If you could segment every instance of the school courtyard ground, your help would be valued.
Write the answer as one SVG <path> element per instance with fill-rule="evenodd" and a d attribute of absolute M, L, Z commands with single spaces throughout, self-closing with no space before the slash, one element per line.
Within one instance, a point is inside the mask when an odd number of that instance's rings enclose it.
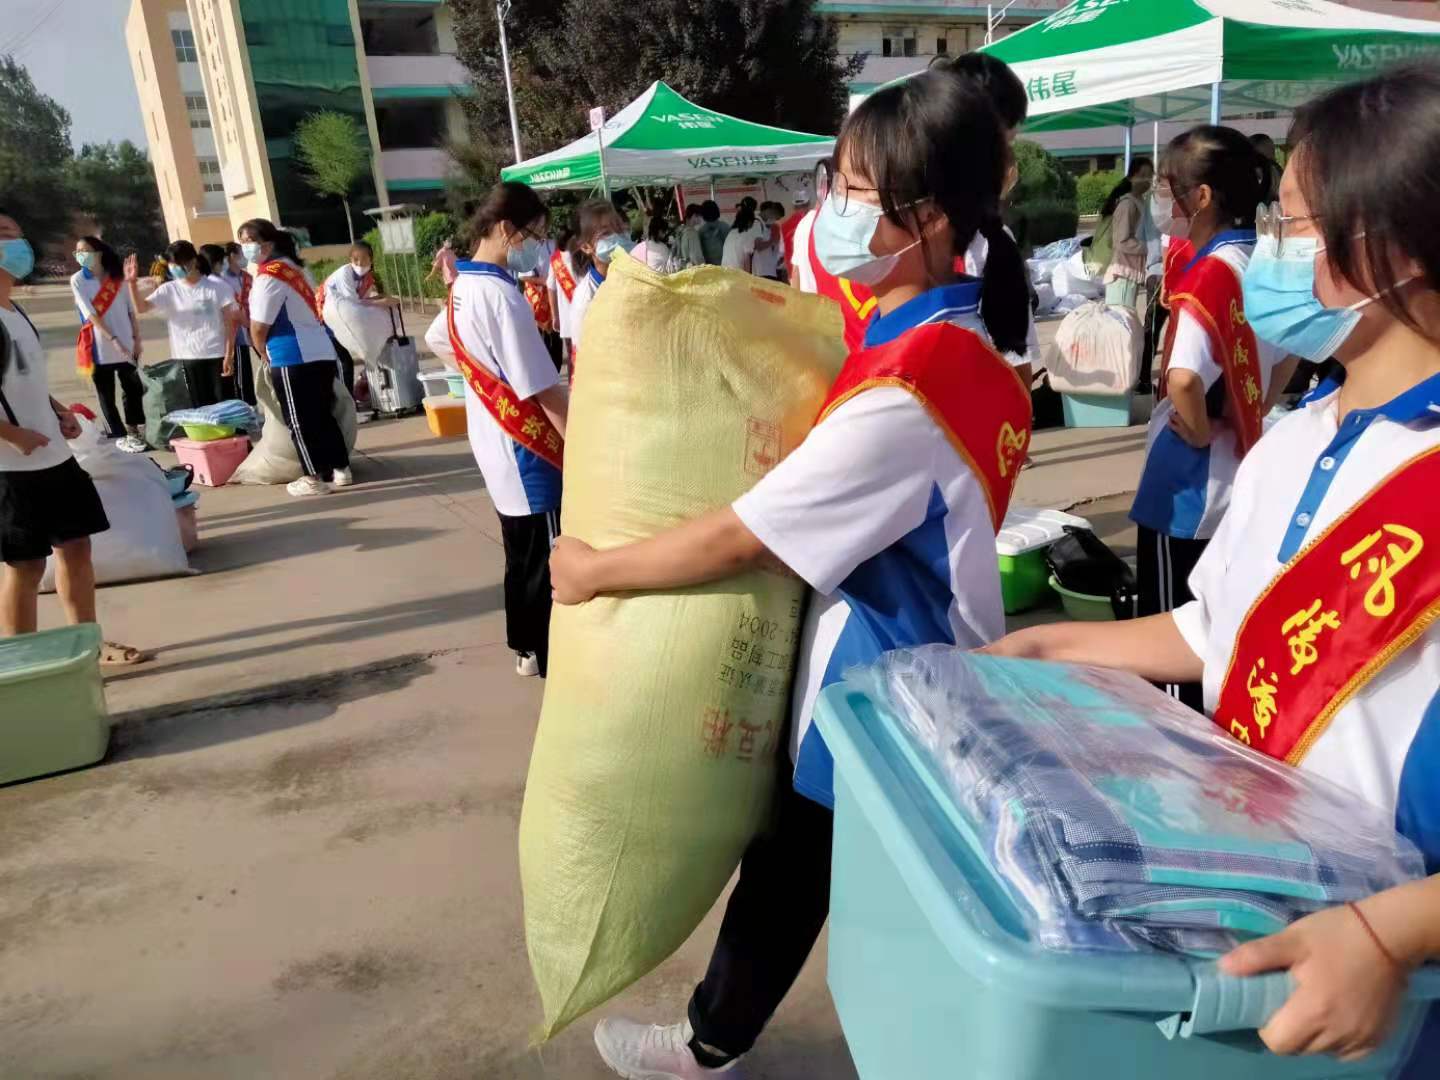
<path fill-rule="evenodd" d="M 434 440 L 418 418 L 362 426 L 354 466 L 357 488 L 322 499 L 292 500 L 279 487 L 203 490 L 194 577 L 102 588 L 99 605 L 108 637 L 159 651 L 155 663 L 109 677 L 105 690 L 115 725 L 110 756 L 93 769 L 0 788 L 0 1077 L 103 1080 L 326 1078 L 353 1080 L 603 1080 L 585 1020 L 537 1050 L 528 1038 L 539 1013 L 524 948 L 515 836 L 543 684 L 518 678 L 504 640 L 499 527 L 464 439 Z M 1076 508 L 1122 551 L 1134 543 L 1124 516 L 1139 468 L 1143 429 L 1041 432 L 1017 497 L 1026 504 Z M 827 991 L 821 947 L 750 1061 L 755 1080 L 846 1080 L 854 1075 Z M 706 959 L 720 917 L 718 908 L 679 953 L 605 1011 L 677 1020 Z M 91 400 L 73 373 L 74 312 L 65 289 L 42 286 L 20 296 L 46 337 L 53 392 L 63 402 Z M 150 358 L 167 356 L 163 324 L 145 320 Z M 59 607 L 47 597 L 41 620 L 54 626 Z"/>

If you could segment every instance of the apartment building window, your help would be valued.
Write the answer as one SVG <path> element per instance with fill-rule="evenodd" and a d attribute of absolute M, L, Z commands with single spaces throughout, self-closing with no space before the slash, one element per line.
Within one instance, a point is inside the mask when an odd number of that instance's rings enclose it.
<path fill-rule="evenodd" d="M 178 30 L 172 29 L 170 33 L 175 52 L 177 63 L 198 63 L 198 53 L 193 33 L 190 29 Z"/>
<path fill-rule="evenodd" d="M 968 28 L 961 26 L 941 27 L 938 32 L 936 42 L 936 54 L 941 56 L 960 55 L 970 50 L 970 32 Z"/>
<path fill-rule="evenodd" d="M 882 56 L 887 57 L 915 57 L 917 53 L 917 30 L 913 27 L 885 27 L 882 32 Z"/>
<path fill-rule="evenodd" d="M 224 188 L 221 176 L 221 169 L 218 159 L 201 157 L 197 159 L 198 166 L 204 193 L 223 192 Z"/>
<path fill-rule="evenodd" d="M 184 99 L 190 128 L 195 129 L 208 129 L 212 127 L 206 100 L 203 95 L 185 95 Z"/>

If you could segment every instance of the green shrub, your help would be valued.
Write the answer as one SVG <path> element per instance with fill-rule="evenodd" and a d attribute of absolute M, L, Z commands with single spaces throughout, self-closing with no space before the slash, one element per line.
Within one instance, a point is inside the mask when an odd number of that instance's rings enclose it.
<path fill-rule="evenodd" d="M 1080 216 L 1072 203 L 1057 201 L 1039 201 L 1013 208 L 1010 215 L 1011 226 L 1022 246 L 1022 250 L 1029 251 L 1061 239 L 1071 238 L 1077 234 Z"/>
<path fill-rule="evenodd" d="M 429 273 L 435 252 L 443 245 L 445 238 L 454 237 L 457 254 L 464 258 L 467 244 L 457 235 L 458 229 L 455 219 L 446 212 L 434 212 L 417 216 L 414 225 L 416 252 L 421 280 Z M 363 238 L 375 252 L 374 269 L 376 281 L 386 293 L 396 294 L 402 291 L 412 296 L 415 286 L 414 262 L 410 255 L 396 256 L 393 263 L 385 254 L 379 229 L 374 227 Z M 423 283 L 424 296 L 442 298 L 446 292 L 443 280 L 438 276 Z M 399 281 L 392 283 L 387 280 L 393 269 Z"/>
<path fill-rule="evenodd" d="M 335 259 L 313 259 L 307 261 L 306 268 L 310 273 L 318 289 L 323 289 L 326 278 L 347 260 Z"/>
<path fill-rule="evenodd" d="M 1076 207 L 1080 215 L 1098 214 L 1111 191 L 1123 177 L 1123 173 L 1117 170 L 1091 172 L 1077 180 Z"/>
<path fill-rule="evenodd" d="M 1046 202 L 1074 203 L 1076 195 L 1076 180 L 1058 160 L 1036 143 L 1020 138 L 1014 145 L 1014 154 L 1018 171 L 1018 181 L 1010 196 L 1012 205 Z"/>

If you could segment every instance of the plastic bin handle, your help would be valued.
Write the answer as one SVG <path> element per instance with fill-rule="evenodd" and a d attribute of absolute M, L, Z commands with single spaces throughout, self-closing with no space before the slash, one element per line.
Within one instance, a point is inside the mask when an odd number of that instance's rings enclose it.
<path fill-rule="evenodd" d="M 1242 1030 L 1257 1030 L 1265 1026 L 1269 1019 L 1286 1001 L 1294 988 L 1294 981 L 1287 971 L 1243 978 L 1223 975 L 1212 962 L 1195 969 L 1195 998 L 1187 1013 L 1174 1014 L 1159 1021 L 1157 1025 L 1168 1039 Z"/>

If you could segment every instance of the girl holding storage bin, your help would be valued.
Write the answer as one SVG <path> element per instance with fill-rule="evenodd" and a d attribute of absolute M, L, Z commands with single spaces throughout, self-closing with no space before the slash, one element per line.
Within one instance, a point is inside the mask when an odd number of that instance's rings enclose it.
<path fill-rule="evenodd" d="M 1244 945 L 1221 963 L 1233 975 L 1288 969 L 1297 988 L 1260 1034 L 1275 1052 L 1363 1057 L 1388 1034 L 1412 967 L 1440 957 L 1440 633 L 1434 622 L 1440 602 L 1440 401 L 1440 224 L 1433 187 L 1440 172 L 1440 68 L 1411 66 L 1332 91 L 1298 111 L 1279 203 L 1261 211 L 1258 246 L 1244 274 L 1245 313 L 1255 334 L 1301 359 L 1337 358 L 1344 369 L 1269 432 L 1240 465 L 1228 512 L 1189 580 L 1195 600 L 1148 619 L 1110 624 L 1063 624 L 1022 631 L 992 647 L 999 654 L 1119 667 L 1161 682 L 1202 681 L 1206 708 L 1220 728 L 1263 753 L 1321 775 L 1395 813 L 1396 829 L 1418 844 L 1433 877 L 1307 917 L 1279 934 Z M 1440 1060 L 1440 1011 L 1432 1007 L 1404 1080 L 1434 1077 Z"/>
<path fill-rule="evenodd" d="M 1023 262 L 1000 221 L 1000 197 L 1011 159 L 1004 122 L 973 79 L 934 69 L 872 95 L 849 117 L 838 141 L 834 183 L 812 226 L 815 248 L 827 271 L 872 288 L 879 308 L 860 349 L 850 356 L 813 431 L 742 499 L 648 540 L 601 552 L 562 535 L 551 563 L 557 601 L 577 604 L 602 593 L 660 590 L 718 580 L 766 560 L 779 561 L 814 587 L 793 699 L 794 778 L 777 796 L 774 821 L 747 849 L 707 974 L 690 1001 L 688 1021 L 665 1028 L 608 1019 L 595 1032 L 601 1056 L 619 1075 L 663 1078 L 738 1077 L 737 1059 L 750 1049 L 800 971 L 828 915 L 833 793 L 831 756 L 809 717 L 817 692 L 850 665 L 872 660 L 887 649 L 930 643 L 977 646 L 1004 632 L 993 540 L 1025 456 L 1031 419 L 1029 392 L 999 351 L 1024 352 L 1030 312 Z M 957 276 L 955 262 L 979 231 L 990 243 L 983 281 Z"/>

